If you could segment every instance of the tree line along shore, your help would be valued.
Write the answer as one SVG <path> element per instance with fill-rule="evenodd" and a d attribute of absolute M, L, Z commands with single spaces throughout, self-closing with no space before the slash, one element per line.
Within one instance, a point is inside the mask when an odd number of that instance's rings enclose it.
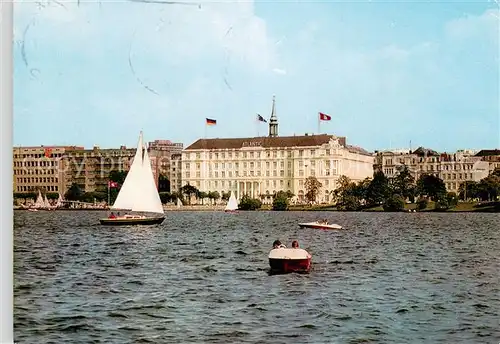
<path fill-rule="evenodd" d="M 407 166 L 402 166 L 394 178 L 387 178 L 382 171 L 375 172 L 372 178 L 367 178 L 357 183 L 342 175 L 338 180 L 338 187 L 329 193 L 333 201 L 329 204 L 318 204 L 316 201 L 323 185 L 313 176 L 306 178 L 304 199 L 297 203 L 297 197 L 290 191 L 280 191 L 272 195 L 272 204 L 263 204 L 263 199 L 269 195 L 262 195 L 258 198 L 251 198 L 247 195 L 243 196 L 239 203 L 239 210 L 314 211 L 444 211 L 455 212 L 473 211 L 482 212 L 500 212 L 500 169 L 496 169 L 480 181 L 464 181 L 460 186 L 457 193 L 447 191 L 443 180 L 432 174 L 422 174 L 416 181 L 410 172 Z M 230 198 L 230 192 L 204 192 L 191 185 L 186 184 L 177 192 L 167 192 L 160 190 L 159 195 L 163 204 L 171 205 L 179 199 L 187 210 L 211 210 L 220 208 Z M 66 201 L 95 202 L 109 201 L 111 205 L 116 198 L 119 189 L 115 188 L 99 190 L 94 192 L 83 192 L 77 184 L 72 184 L 64 196 Z M 121 186 L 126 176 L 126 172 L 112 172 L 109 179 Z M 14 193 L 14 201 L 21 199 L 35 199 L 38 189 L 28 193 Z M 58 193 L 46 193 L 48 200 L 58 198 Z"/>

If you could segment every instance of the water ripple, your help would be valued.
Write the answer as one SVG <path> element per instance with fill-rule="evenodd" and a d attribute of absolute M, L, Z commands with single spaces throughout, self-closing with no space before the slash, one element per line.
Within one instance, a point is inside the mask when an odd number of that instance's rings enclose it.
<path fill-rule="evenodd" d="M 500 244 L 499 214 L 409 214 L 321 213 L 326 217 L 343 225 L 347 231 L 321 231 L 297 228 L 296 222 L 314 220 L 318 213 L 294 212 L 253 212 L 234 214 L 202 212 L 170 212 L 162 226 L 109 228 L 96 225 L 99 212 L 15 212 L 15 287 L 15 338 L 18 343 L 279 343 L 500 343 L 499 317 L 500 292 L 498 248 Z M 288 243 L 295 239 L 314 256 L 312 274 L 268 276 L 267 256 L 271 243 L 278 238 Z"/>

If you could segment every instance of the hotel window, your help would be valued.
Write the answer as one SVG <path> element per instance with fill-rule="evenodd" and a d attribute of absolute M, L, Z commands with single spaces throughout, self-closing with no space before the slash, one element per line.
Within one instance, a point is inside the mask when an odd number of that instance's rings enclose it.
<path fill-rule="evenodd" d="M 285 171 L 284 170 L 280 170 L 280 176 L 283 177 L 284 177 L 285 173 L 284 174 Z"/>
<path fill-rule="evenodd" d="M 196 169 L 199 170 L 200 168 L 200 163 L 196 163 Z"/>
<path fill-rule="evenodd" d="M 253 169 L 254 167 L 254 162 L 250 162 L 250 168 Z"/>
<path fill-rule="evenodd" d="M 330 155 L 331 151 L 330 153 L 330 149 L 326 149 L 325 151 L 325 155 Z"/>
<path fill-rule="evenodd" d="M 243 164 L 243 168 L 246 169 L 247 168 L 247 164 L 245 161 Z"/>
<path fill-rule="evenodd" d="M 225 178 L 225 171 L 222 171 L 221 173 L 221 177 L 224 178 Z"/>
<path fill-rule="evenodd" d="M 199 178 L 201 177 L 200 171 L 197 171 L 196 173 L 196 177 Z"/>
<path fill-rule="evenodd" d="M 266 172 L 266 176 L 269 177 L 270 176 L 270 172 L 268 169 Z"/>
<path fill-rule="evenodd" d="M 303 153 L 304 151 L 303 150 L 299 150 L 299 157 L 303 157 Z"/>
<path fill-rule="evenodd" d="M 275 160 L 273 163 L 273 169 L 276 169 L 277 167 L 277 163 Z"/>
<path fill-rule="evenodd" d="M 273 151 L 273 157 L 276 158 L 277 158 L 277 151 Z"/>
<path fill-rule="evenodd" d="M 289 170 L 287 172 L 288 177 L 291 177 L 292 176 L 292 172 L 293 171 Z"/>
<path fill-rule="evenodd" d="M 315 153 L 315 150 L 310 150 L 310 156 L 313 157 L 314 157 Z"/>
<path fill-rule="evenodd" d="M 266 162 L 266 169 L 269 169 L 270 167 L 270 163 L 268 162 Z"/>
<path fill-rule="evenodd" d="M 311 168 L 314 167 L 315 167 L 316 163 L 315 165 L 315 160 L 311 160 Z"/>
<path fill-rule="evenodd" d="M 299 180 L 299 187 L 303 187 L 304 183 L 304 181 L 303 180 Z"/>
<path fill-rule="evenodd" d="M 275 170 L 273 170 L 273 176 L 276 177 L 277 175 L 277 171 Z"/>
<path fill-rule="evenodd" d="M 304 164 L 304 163 L 301 159 L 298 163 L 298 167 L 301 168 L 303 168 Z"/>
<path fill-rule="evenodd" d="M 291 169 L 292 167 L 292 162 L 290 161 L 288 161 L 288 169 Z"/>
<path fill-rule="evenodd" d="M 243 152 L 243 158 L 247 158 L 247 152 Z"/>
<path fill-rule="evenodd" d="M 304 171 L 303 170 L 299 170 L 299 176 L 302 177 L 304 176 Z"/>
<path fill-rule="evenodd" d="M 287 154 L 288 157 L 292 157 L 292 151 L 288 151 Z"/>
<path fill-rule="evenodd" d="M 214 172 L 215 178 L 218 178 L 218 171 L 216 171 Z"/>
<path fill-rule="evenodd" d="M 254 158 L 254 152 L 250 152 L 250 158 Z"/>
<path fill-rule="evenodd" d="M 284 181 L 282 180 L 280 180 L 280 187 L 283 187 L 284 183 Z"/>

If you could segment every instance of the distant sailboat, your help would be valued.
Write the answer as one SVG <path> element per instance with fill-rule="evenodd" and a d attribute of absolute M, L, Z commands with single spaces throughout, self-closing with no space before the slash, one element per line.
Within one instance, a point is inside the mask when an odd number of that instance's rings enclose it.
<path fill-rule="evenodd" d="M 226 212 L 235 212 L 238 208 L 238 202 L 235 196 L 233 191 L 231 191 L 231 194 L 227 204 L 224 210 Z"/>
<path fill-rule="evenodd" d="M 176 202 L 177 208 L 181 208 L 183 205 L 181 200 L 179 199 L 181 198 L 177 198 L 177 204 Z"/>
<path fill-rule="evenodd" d="M 128 210 L 134 212 L 143 212 L 157 214 L 152 216 L 136 215 L 115 216 L 99 220 L 102 225 L 147 225 L 160 224 L 165 220 L 164 211 L 156 185 L 151 167 L 151 162 L 146 148 L 143 142 L 143 134 L 141 130 L 136 153 L 131 167 L 119 192 L 115 202 L 111 208 L 113 210 Z"/>
<path fill-rule="evenodd" d="M 39 190 L 38 195 L 36 201 L 33 207 L 33 208 L 38 209 L 40 209 L 44 207 L 44 200 L 40 191 Z"/>
<path fill-rule="evenodd" d="M 44 208 L 49 209 L 51 208 L 50 202 L 49 202 L 47 197 L 45 194 L 43 202 L 44 206 Z"/>
<path fill-rule="evenodd" d="M 61 208 L 63 205 L 63 199 L 60 193 L 57 201 L 57 202 L 55 206 L 57 208 Z"/>

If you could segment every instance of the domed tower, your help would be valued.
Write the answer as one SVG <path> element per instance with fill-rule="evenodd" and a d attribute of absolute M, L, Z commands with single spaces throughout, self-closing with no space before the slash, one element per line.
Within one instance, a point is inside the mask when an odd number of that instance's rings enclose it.
<path fill-rule="evenodd" d="M 275 97 L 273 94 L 272 111 L 271 116 L 269 122 L 269 137 L 277 137 L 278 135 L 278 120 L 276 116 L 275 101 Z"/>

